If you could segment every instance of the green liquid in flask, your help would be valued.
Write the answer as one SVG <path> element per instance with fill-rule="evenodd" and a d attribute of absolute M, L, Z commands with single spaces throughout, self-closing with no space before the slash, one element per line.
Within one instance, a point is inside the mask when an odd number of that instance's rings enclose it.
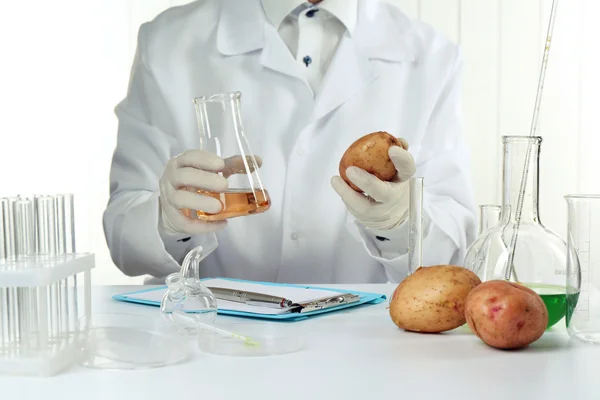
<path fill-rule="evenodd" d="M 566 287 L 554 285 L 530 284 L 522 284 L 536 292 L 542 299 L 545 304 L 548 311 L 548 319 L 547 330 L 561 320 L 566 315 L 567 301 Z"/>

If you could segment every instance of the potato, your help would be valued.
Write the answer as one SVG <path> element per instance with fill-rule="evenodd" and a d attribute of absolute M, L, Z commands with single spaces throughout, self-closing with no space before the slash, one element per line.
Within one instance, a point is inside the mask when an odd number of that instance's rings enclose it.
<path fill-rule="evenodd" d="M 465 302 L 470 291 L 482 282 L 472 271 L 458 266 L 446 265 L 438 265 L 427 267 L 421 267 L 401 282 L 396 289 L 390 302 L 389 312 L 392 320 L 399 328 L 409 331 L 431 333 L 438 333 L 454 329 L 465 324 Z"/>
<path fill-rule="evenodd" d="M 548 322 L 548 314 L 546 306 L 540 296 L 532 290 L 522 285 L 506 281 L 494 280 L 481 284 L 470 293 L 467 299 L 465 312 L 468 325 L 479 338 L 489 346 L 501 349 L 515 349 L 527 346 L 541 337 L 545 330 Z"/>
<path fill-rule="evenodd" d="M 340 175 L 344 181 L 357 192 L 362 192 L 362 190 L 354 185 L 346 176 L 346 169 L 351 166 L 355 166 L 364 170 L 374 175 L 378 178 L 384 181 L 391 181 L 397 173 L 396 168 L 389 157 L 388 152 L 389 148 L 393 146 L 398 146 L 408 150 L 408 146 L 397 138 L 384 131 L 378 131 L 366 135 L 360 138 L 350 145 L 340 160 L 339 169 Z"/>

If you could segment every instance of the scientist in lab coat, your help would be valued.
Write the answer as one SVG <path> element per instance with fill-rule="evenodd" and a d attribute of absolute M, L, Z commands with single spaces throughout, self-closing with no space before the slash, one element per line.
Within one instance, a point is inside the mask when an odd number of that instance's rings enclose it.
<path fill-rule="evenodd" d="M 141 26 L 127 96 L 115 109 L 120 127 L 110 175 L 110 199 L 102 220 L 113 261 L 128 276 L 150 275 L 159 281 L 179 268 L 185 254 L 209 235 L 216 235 L 220 246 L 202 262 L 201 275 L 264 281 L 315 283 L 360 283 L 399 282 L 407 276 L 409 177 L 424 176 L 424 265 L 461 264 L 468 245 L 474 240 L 476 217 L 470 177 L 469 153 L 461 120 L 461 56 L 457 46 L 423 22 L 410 20 L 400 9 L 384 0 L 202 0 L 170 9 Z M 176 189 L 183 184 L 218 191 L 227 188 L 227 180 L 217 173 L 224 163 L 217 155 L 198 151 L 199 137 L 192 97 L 236 91 L 242 92 L 242 118 L 253 152 L 264 160 L 259 173 L 273 204 L 265 214 L 230 219 L 218 225 L 185 218 L 178 209 L 187 208 L 216 212 L 221 208 L 217 200 Z M 337 174 L 340 158 L 351 142 L 368 133 L 384 130 L 408 142 L 409 152 L 395 146 L 389 153 L 398 171 L 398 181 L 389 184 L 352 167 L 346 174 L 370 196 L 355 193 Z"/>

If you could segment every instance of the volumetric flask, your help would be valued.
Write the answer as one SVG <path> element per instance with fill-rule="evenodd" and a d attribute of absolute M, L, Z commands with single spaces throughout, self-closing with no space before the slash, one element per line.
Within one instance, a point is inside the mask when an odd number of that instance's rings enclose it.
<path fill-rule="evenodd" d="M 539 160 L 542 138 L 529 136 L 503 136 L 503 151 L 502 206 L 500 222 L 480 235 L 469 248 L 463 265 L 477 274 L 482 281 L 497 280 L 508 280 L 528 287 L 540 295 L 548 309 L 549 319 L 547 327 L 551 327 L 562 319 L 566 312 L 566 287 L 565 283 L 567 248 L 565 241 L 559 236 L 542 224 L 539 211 Z M 511 249 L 511 241 L 516 228 L 517 216 L 517 206 L 526 159 L 529 171 L 526 183 L 515 251 L 512 271 L 508 268 L 509 256 Z M 532 151 L 529 158 L 526 157 L 528 150 Z"/>
<path fill-rule="evenodd" d="M 480 212 L 479 221 L 479 234 L 481 234 L 499 223 L 501 219 L 501 212 L 502 208 L 498 205 L 479 205 Z"/>
<path fill-rule="evenodd" d="M 212 197 L 220 201 L 222 205 L 221 211 L 213 214 L 197 210 L 185 210 L 184 214 L 189 217 L 196 218 L 206 221 L 216 221 L 265 212 L 270 208 L 270 198 L 262 183 L 258 171 L 262 163 L 261 158 L 253 154 L 244 131 L 241 114 L 241 93 L 236 91 L 231 93 L 217 94 L 207 97 L 199 97 L 194 100 L 200 139 L 200 149 L 208 151 L 216 154 L 225 160 L 225 166 L 223 170 L 217 172 L 228 179 L 229 185 L 227 190 L 221 193 L 210 192 L 199 188 L 187 188 L 204 195 Z"/>
<path fill-rule="evenodd" d="M 567 286 L 567 306 L 566 325 L 569 335 L 574 338 L 587 342 L 600 343 L 600 203 L 600 195 L 567 195 L 565 197 L 568 207 L 568 231 Z"/>

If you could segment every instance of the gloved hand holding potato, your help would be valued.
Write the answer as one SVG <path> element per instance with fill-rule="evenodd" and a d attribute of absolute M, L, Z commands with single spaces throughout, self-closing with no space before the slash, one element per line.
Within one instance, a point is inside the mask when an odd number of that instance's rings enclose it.
<path fill-rule="evenodd" d="M 408 151 L 408 144 L 405 139 L 395 137 L 386 132 L 375 132 L 362 137 L 353 143 L 344 154 L 340 162 L 340 176 L 334 176 L 331 181 L 332 186 L 341 198 L 352 215 L 365 227 L 378 230 L 387 230 L 395 228 L 407 219 L 409 206 L 409 181 L 416 171 L 416 166 L 412 156 Z"/>

